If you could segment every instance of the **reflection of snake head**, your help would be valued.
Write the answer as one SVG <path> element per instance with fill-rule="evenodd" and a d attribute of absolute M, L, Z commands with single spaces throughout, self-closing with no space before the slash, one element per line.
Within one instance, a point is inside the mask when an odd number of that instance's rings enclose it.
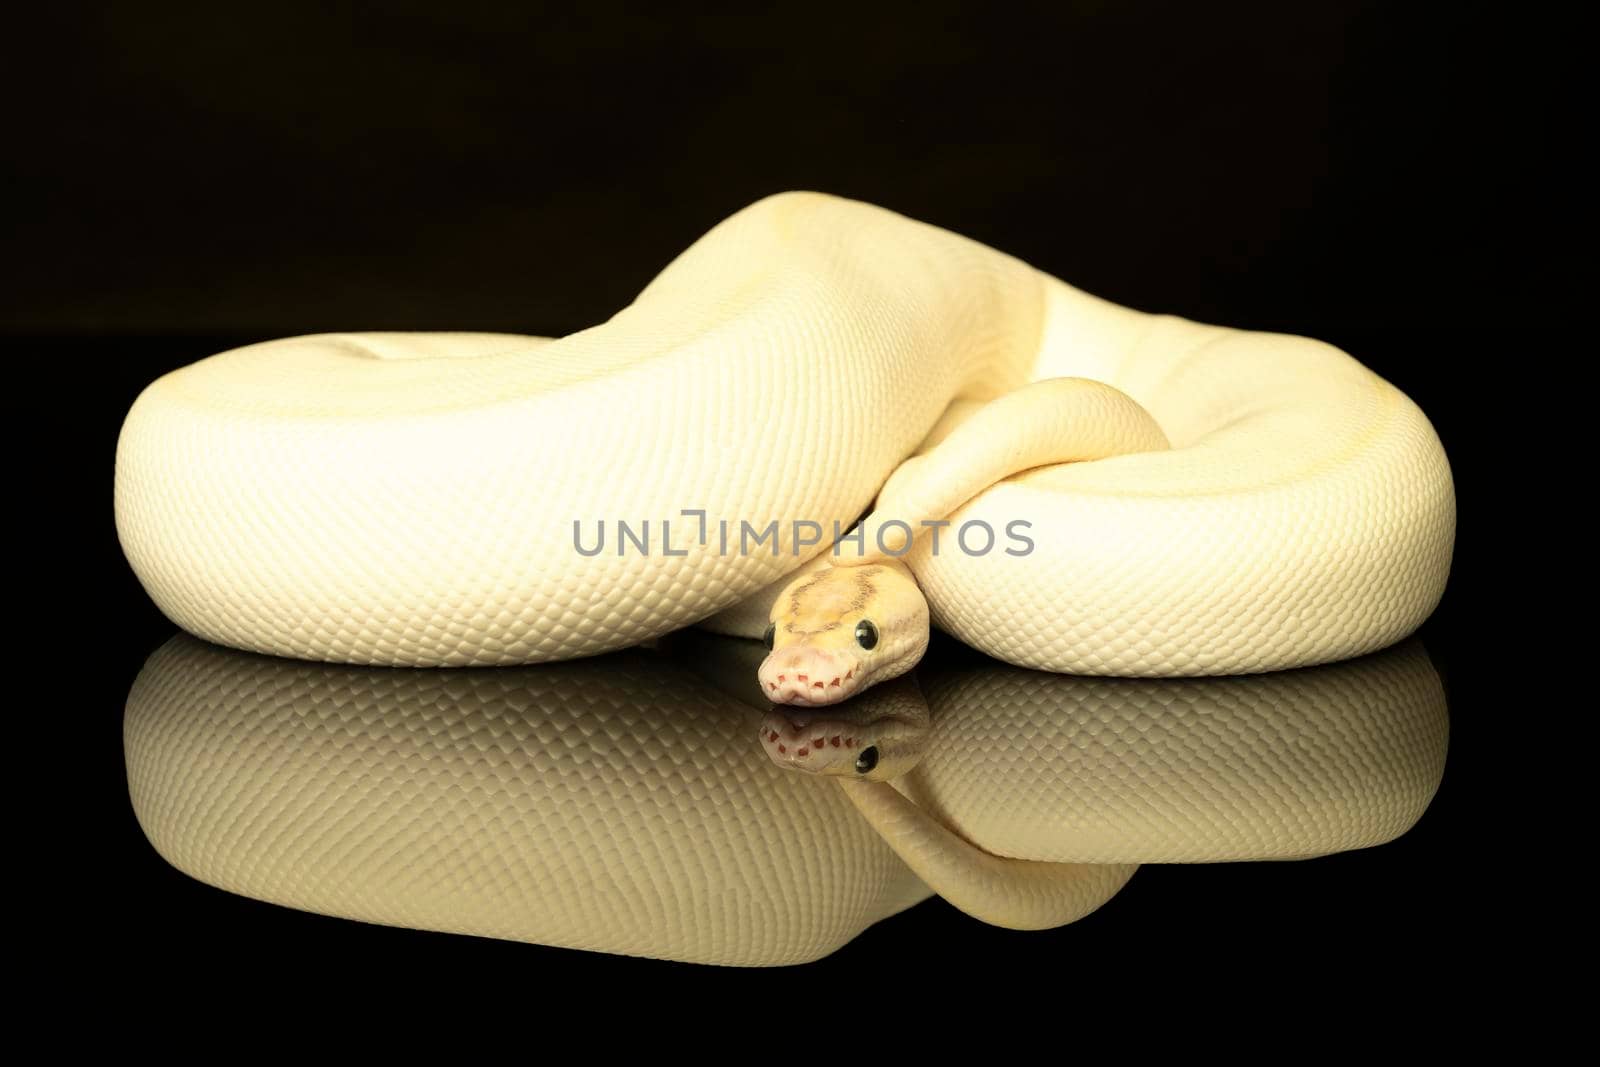
<path fill-rule="evenodd" d="M 766 638 L 770 652 L 758 671 L 762 692 L 774 703 L 809 707 L 834 704 L 870 686 L 900 676 L 912 668 L 923 655 L 929 640 L 929 607 L 910 572 L 902 563 L 891 561 L 870 566 L 848 567 L 826 566 L 803 573 L 774 600 Z"/>
<path fill-rule="evenodd" d="M 815 774 L 885 781 L 905 774 L 922 759 L 930 734 L 930 713 L 919 688 L 909 676 L 819 714 L 801 707 L 776 706 L 761 720 L 760 737 L 764 751 L 779 767 Z"/>

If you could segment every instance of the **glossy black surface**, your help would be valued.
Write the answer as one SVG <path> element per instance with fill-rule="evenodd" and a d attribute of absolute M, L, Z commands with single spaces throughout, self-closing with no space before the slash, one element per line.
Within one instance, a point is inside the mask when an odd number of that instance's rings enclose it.
<path fill-rule="evenodd" d="M 64 704 L 17 717 L 37 731 L 16 756 L 54 803 L 25 807 L 18 829 L 45 837 L 37 879 L 59 913 L 36 921 L 72 943 L 51 955 L 72 977 L 171 1000 L 188 992 L 282 994 L 320 976 L 350 990 L 495 988 L 669 993 L 718 985 L 743 996 L 772 978 L 360 925 L 286 911 L 201 886 L 164 864 L 140 834 L 126 796 L 120 729 L 127 689 L 143 660 L 173 632 L 139 587 L 115 543 L 110 500 L 115 434 L 138 390 L 160 373 L 237 344 L 314 330 L 408 328 L 572 331 L 604 318 L 707 225 L 765 192 L 804 186 L 864 198 L 961 230 L 1105 296 L 1145 309 L 1317 336 L 1347 349 L 1407 392 L 1435 422 L 1454 470 L 1461 513 L 1452 583 L 1422 636 L 1451 693 L 1451 757 L 1439 794 L 1417 827 L 1394 844 L 1310 863 L 1148 868 L 1099 914 L 1041 935 L 994 931 L 932 901 L 791 979 L 811 997 L 878 977 L 944 1016 L 950 989 L 1041 973 L 1061 996 L 1033 1027 L 1094 1026 L 1062 1004 L 1180 999 L 1208 988 L 1244 1020 L 1249 989 L 1298 1026 L 1300 1041 L 1441 987 L 1482 989 L 1523 972 L 1488 963 L 1540 911 L 1505 887 L 1542 847 L 1520 842 L 1529 820 L 1507 813 L 1545 764 L 1508 746 L 1504 727 L 1548 713 L 1526 695 L 1520 650 L 1547 646 L 1549 623 L 1520 602 L 1529 578 L 1500 538 L 1524 525 L 1528 488 L 1511 462 L 1537 441 L 1505 442 L 1483 414 L 1523 394 L 1491 371 L 1577 353 L 1549 329 L 1558 290 L 1543 290 L 1546 256 L 1522 249 L 1523 234 L 1561 234 L 1541 143 L 1543 47 L 1518 60 L 1512 12 L 1348 3 L 1300 17 L 1278 4 L 1177 16 L 1135 5 L 1064 5 L 1044 24 L 989 10 L 836 20 L 802 10 L 720 27 L 670 16 L 640 24 L 624 48 L 608 20 L 548 26 L 536 15 L 488 15 L 456 5 L 378 27 L 327 13 L 324 5 L 262 5 L 241 15 L 191 4 L 75 22 L 20 58 L 42 64 L 5 151 L 19 232 L 0 309 L 20 433 L 22 578 L 41 610 Z M 66 779 L 39 764 L 65 744 L 74 759 Z M 390 998 L 386 1023 L 404 1022 L 404 1002 Z"/>

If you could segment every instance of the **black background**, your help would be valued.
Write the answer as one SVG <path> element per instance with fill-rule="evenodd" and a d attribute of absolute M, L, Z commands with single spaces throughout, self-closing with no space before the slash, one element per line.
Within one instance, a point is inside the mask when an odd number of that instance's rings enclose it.
<path fill-rule="evenodd" d="M 768 192 L 804 187 L 864 199 L 971 236 L 1118 303 L 1242 327 L 1310 334 L 1342 346 L 1409 393 L 1434 420 L 1456 472 L 1460 519 L 1453 583 L 1423 635 L 1452 692 L 1452 751 L 1443 790 L 1419 826 L 1388 847 L 1303 863 L 1148 868 L 1096 916 L 1058 931 L 1024 935 L 984 928 L 935 900 L 872 930 L 823 963 L 786 974 L 824 990 L 874 974 L 970 981 L 972 973 L 1057 975 L 1068 961 L 1093 961 L 1099 982 L 1159 995 L 1164 984 L 1267 983 L 1292 999 L 1359 968 L 1367 997 L 1465 974 L 1483 954 L 1485 885 L 1473 857 L 1488 805 L 1487 736 L 1498 691 L 1473 643 L 1498 590 L 1490 575 L 1494 456 L 1479 434 L 1480 360 L 1542 345 L 1527 316 L 1544 283 L 1517 246 L 1548 223 L 1549 206 L 1527 189 L 1539 102 L 1513 33 L 1479 9 L 1347 3 L 1230 5 L 1074 3 L 1027 15 L 986 4 L 862 10 L 804 5 L 713 18 L 588 6 L 560 17 L 513 5 L 97 5 L 74 10 L 55 28 L 5 151 L 13 187 L 0 327 L 20 366 L 40 376 L 52 461 L 37 472 L 71 488 L 59 523 L 88 537 L 57 597 L 95 650 L 78 661 L 85 767 L 72 778 L 71 854 L 92 857 L 94 909 L 76 919 L 78 963 L 130 976 L 128 960 L 159 959 L 168 972 L 223 985 L 312 970 L 370 987 L 402 972 L 425 984 L 465 974 L 668 988 L 763 976 L 358 925 L 274 908 L 203 886 L 167 867 L 143 840 L 128 804 L 119 748 L 122 701 L 138 665 L 172 630 L 139 589 L 116 544 L 109 501 L 115 434 L 138 389 L 165 371 L 235 344 L 322 329 L 488 329 L 560 335 L 605 319 L 709 225 Z M 70 388 L 70 417 L 49 402 Z"/>

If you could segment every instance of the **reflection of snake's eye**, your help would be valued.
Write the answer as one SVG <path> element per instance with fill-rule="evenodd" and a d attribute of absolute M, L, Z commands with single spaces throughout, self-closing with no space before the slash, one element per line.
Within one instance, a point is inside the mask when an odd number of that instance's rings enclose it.
<path fill-rule="evenodd" d="M 870 650 L 876 646 L 879 637 L 877 629 L 871 621 L 861 620 L 855 628 L 855 639 L 864 650 Z"/>
<path fill-rule="evenodd" d="M 874 746 L 869 746 L 862 751 L 856 760 L 855 767 L 858 772 L 862 774 L 870 773 L 876 766 L 878 762 L 878 749 Z"/>
<path fill-rule="evenodd" d="M 764 634 L 762 639 L 765 646 L 768 650 L 774 649 L 776 627 L 774 623 L 769 625 Z"/>

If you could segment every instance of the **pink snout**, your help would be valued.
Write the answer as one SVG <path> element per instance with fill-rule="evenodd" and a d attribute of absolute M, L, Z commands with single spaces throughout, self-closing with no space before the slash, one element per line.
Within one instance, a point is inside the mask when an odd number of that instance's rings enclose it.
<path fill-rule="evenodd" d="M 852 657 L 805 646 L 795 646 L 771 652 L 758 670 L 758 675 L 763 693 L 774 703 L 813 706 L 832 704 L 844 699 L 856 690 L 859 682 L 859 665 Z"/>

